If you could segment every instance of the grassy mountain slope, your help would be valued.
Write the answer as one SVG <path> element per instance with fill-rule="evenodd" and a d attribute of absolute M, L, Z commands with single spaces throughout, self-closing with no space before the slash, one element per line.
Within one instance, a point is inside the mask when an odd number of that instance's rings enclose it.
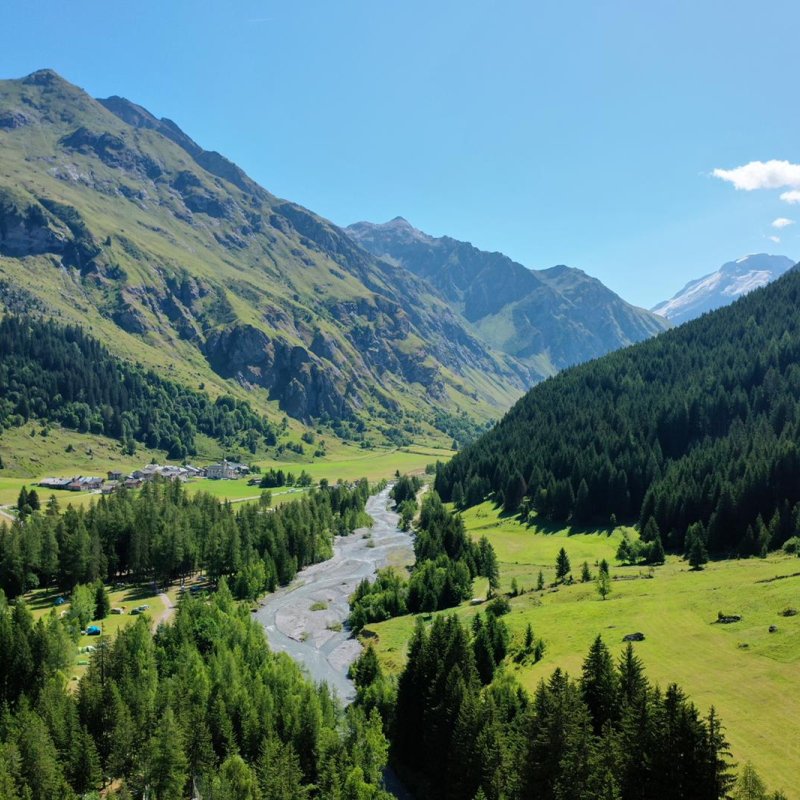
<path fill-rule="evenodd" d="M 381 225 L 359 222 L 347 228 L 348 233 L 367 250 L 413 272 L 429 281 L 451 305 L 471 323 L 475 332 L 489 345 L 522 361 L 540 379 L 568 366 L 600 356 L 610 351 L 648 338 L 670 327 L 669 323 L 652 313 L 628 304 L 597 280 L 576 269 L 562 266 L 540 271 L 530 270 L 501 253 L 481 251 L 469 244 L 448 237 L 434 238 L 414 228 L 401 217 Z"/>
<path fill-rule="evenodd" d="M 51 71 L 44 70 L 19 80 L 0 81 L 0 299 L 8 311 L 35 310 L 87 327 L 117 355 L 137 360 L 191 386 L 203 382 L 212 395 L 233 391 L 273 417 L 285 413 L 301 421 L 336 420 L 355 431 L 368 427 L 391 431 L 431 430 L 436 414 L 466 411 L 479 420 L 489 420 L 516 398 L 529 378 L 526 368 L 489 350 L 426 284 L 407 271 L 374 258 L 333 225 L 300 207 L 272 196 L 221 155 L 203 150 L 175 126 L 118 97 L 98 102 Z"/>

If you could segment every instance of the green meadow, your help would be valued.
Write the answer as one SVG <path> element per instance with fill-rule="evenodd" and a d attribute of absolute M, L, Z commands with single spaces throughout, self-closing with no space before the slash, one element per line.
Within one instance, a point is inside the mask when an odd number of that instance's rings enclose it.
<path fill-rule="evenodd" d="M 365 477 L 371 481 L 391 478 L 398 469 L 402 473 L 421 473 L 427 464 L 440 460 L 448 460 L 452 455 L 452 451 L 428 447 L 406 447 L 398 449 L 387 449 L 365 450 L 359 447 L 342 442 L 336 444 L 327 457 L 311 460 L 284 461 L 278 460 L 260 460 L 256 462 L 263 470 L 271 468 L 292 471 L 296 476 L 303 470 L 307 471 L 315 481 L 326 478 L 331 482 L 356 480 Z"/>
<path fill-rule="evenodd" d="M 46 437 L 40 424 L 31 423 L 3 432 L 0 442 L 4 467 L 0 474 L 0 506 L 15 504 L 22 486 L 30 487 L 42 477 L 52 476 L 95 475 L 103 477 L 111 469 L 128 473 L 151 462 L 163 464 L 171 463 L 164 452 L 138 446 L 134 456 L 122 454 L 120 443 L 105 436 L 80 433 L 54 425 L 49 427 Z M 356 480 L 365 477 L 371 481 L 391 478 L 398 469 L 404 473 L 422 473 L 428 463 L 451 458 L 451 450 L 419 445 L 400 448 L 364 449 L 340 440 L 328 439 L 327 455 L 319 457 L 300 456 L 288 451 L 282 459 L 253 458 L 251 462 L 264 469 L 281 469 L 297 476 L 305 469 L 316 482 L 325 477 L 331 482 Z M 248 486 L 246 479 L 231 481 L 197 480 L 187 485 L 190 492 L 206 491 L 222 500 L 245 501 L 256 500 L 262 490 L 257 486 Z M 198 455 L 191 462 L 201 466 L 218 461 L 224 455 L 218 444 L 207 437 L 197 435 Z M 61 505 L 86 506 L 97 498 L 98 494 L 62 492 L 55 492 Z M 295 499 L 298 495 L 281 488 L 272 491 L 274 506 Z M 40 501 L 52 493 L 42 489 Z"/>
<path fill-rule="evenodd" d="M 720 715 L 736 762 L 751 761 L 772 790 L 779 789 L 796 798 L 800 775 L 800 616 L 783 617 L 780 612 L 789 607 L 800 608 L 800 559 L 779 554 L 763 559 L 716 561 L 697 573 L 675 556 L 659 567 L 617 567 L 613 557 L 622 531 L 577 532 L 525 525 L 503 517 L 488 503 L 469 510 L 463 517 L 474 537 L 487 536 L 498 554 L 504 592 L 515 577 L 524 594 L 511 600 L 511 613 L 504 618 L 513 638 L 521 638 L 529 622 L 547 646 L 543 660 L 532 666 L 506 666 L 529 691 L 558 666 L 576 676 L 591 642 L 599 633 L 614 652 L 624 650 L 623 635 L 640 631 L 647 638 L 635 646 L 651 680 L 664 686 L 675 681 L 687 692 L 704 715 L 713 703 Z M 588 560 L 595 575 L 595 562 L 606 557 L 611 565 L 612 593 L 603 602 L 592 583 L 553 587 L 555 556 L 562 545 L 569 555 L 575 580 L 579 580 L 581 563 Z M 405 647 L 415 622 L 410 616 L 368 626 L 386 669 L 396 672 L 403 666 Z M 740 623 L 716 624 L 718 613 L 742 616 Z M 535 591 L 536 576 L 542 568 L 548 586 L 542 591 Z M 476 608 L 464 603 L 455 613 L 469 618 Z M 475 595 L 486 594 L 485 582 L 476 582 Z"/>
<path fill-rule="evenodd" d="M 229 501 L 233 503 L 248 502 L 257 502 L 263 491 L 270 491 L 272 496 L 271 506 L 274 506 L 297 499 L 304 493 L 303 489 L 291 487 L 285 487 L 263 490 L 257 486 L 248 485 L 247 479 L 229 480 L 220 480 L 201 479 L 189 481 L 186 485 L 187 493 L 192 494 L 205 492 L 223 501 Z"/>
<path fill-rule="evenodd" d="M 79 653 L 80 649 L 87 646 L 96 646 L 102 637 L 113 638 L 120 629 L 136 620 L 137 616 L 129 614 L 133 608 L 143 605 L 150 605 L 145 617 L 155 626 L 164 616 L 168 609 L 160 595 L 147 586 L 136 587 L 131 585 L 119 590 L 107 586 L 111 607 L 125 607 L 125 615 L 110 615 L 104 619 L 89 623 L 101 627 L 102 636 L 81 635 L 78 640 L 71 677 L 75 680 L 80 678 L 87 669 L 87 665 L 79 665 L 80 662 L 89 660 L 89 655 Z M 26 595 L 24 599 L 35 620 L 51 612 L 58 615 L 69 610 L 69 602 L 60 606 L 53 605 L 60 594 L 56 589 L 38 589 Z M 178 586 L 172 586 L 167 594 L 173 604 L 177 604 Z M 69 601 L 69 595 L 63 596 Z"/>

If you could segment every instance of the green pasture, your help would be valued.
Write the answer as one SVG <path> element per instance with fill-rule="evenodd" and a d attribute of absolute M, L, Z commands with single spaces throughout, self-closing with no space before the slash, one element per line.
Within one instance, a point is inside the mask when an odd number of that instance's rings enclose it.
<path fill-rule="evenodd" d="M 721 717 L 736 762 L 751 761 L 772 790 L 781 789 L 790 797 L 799 797 L 800 777 L 800 616 L 783 617 L 780 612 L 789 607 L 800 608 L 800 559 L 779 554 L 763 559 L 716 561 L 697 573 L 674 555 L 661 567 L 618 567 L 613 559 L 621 531 L 574 532 L 526 526 L 502 517 L 487 503 L 464 514 L 467 525 L 474 536 L 488 535 L 500 560 L 503 591 L 514 576 L 525 594 L 511 600 L 512 611 L 505 619 L 513 638 L 521 639 L 529 622 L 546 644 L 544 660 L 533 666 L 507 666 L 530 691 L 557 666 L 576 676 L 592 640 L 600 634 L 614 653 L 623 651 L 623 635 L 641 631 L 646 640 L 635 645 L 651 680 L 664 686 L 675 681 L 687 692 L 704 715 L 713 704 Z M 581 563 L 587 559 L 596 575 L 595 561 L 609 559 L 613 580 L 611 596 L 602 602 L 593 583 L 553 587 L 555 554 L 563 546 L 569 554 L 575 579 L 579 580 Z M 402 666 L 406 645 L 415 621 L 409 616 L 368 627 L 387 670 L 397 672 Z M 742 616 L 740 623 L 716 624 L 718 613 Z M 547 589 L 535 592 L 538 569 L 544 568 Z M 466 603 L 455 612 L 469 618 L 476 610 Z M 476 582 L 475 595 L 485 594 L 485 587 Z"/>

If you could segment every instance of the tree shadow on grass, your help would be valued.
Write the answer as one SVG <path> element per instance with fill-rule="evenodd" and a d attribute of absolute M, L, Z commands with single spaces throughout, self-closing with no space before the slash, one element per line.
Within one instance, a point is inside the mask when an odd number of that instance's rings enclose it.
<path fill-rule="evenodd" d="M 535 529 L 535 533 L 540 533 L 544 535 L 554 535 L 566 532 L 568 537 L 577 535 L 598 536 L 610 537 L 615 529 L 608 526 L 596 525 L 578 525 L 562 522 L 556 522 L 537 517 L 532 517 L 524 524 L 528 530 Z"/>
<path fill-rule="evenodd" d="M 132 586 L 127 588 L 121 600 L 122 604 L 133 603 L 142 600 L 151 599 L 158 594 L 158 590 L 154 591 L 151 585 L 144 585 L 140 586 Z"/>

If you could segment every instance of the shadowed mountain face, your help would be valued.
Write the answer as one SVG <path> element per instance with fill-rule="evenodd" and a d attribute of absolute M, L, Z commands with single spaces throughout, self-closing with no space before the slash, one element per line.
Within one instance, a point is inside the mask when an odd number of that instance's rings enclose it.
<path fill-rule="evenodd" d="M 725 263 L 719 270 L 689 283 L 679 292 L 670 299 L 655 306 L 652 311 L 668 319 L 676 325 L 698 317 L 704 313 L 729 304 L 753 290 L 767 285 L 788 271 L 796 263 L 787 256 L 762 254 L 749 254 L 735 261 Z"/>
<path fill-rule="evenodd" d="M 564 266 L 538 271 L 529 269 L 500 253 L 481 251 L 469 244 L 448 237 L 434 238 L 414 228 L 405 220 L 399 217 L 385 224 L 359 222 L 347 228 L 348 233 L 367 250 L 428 280 L 457 312 L 462 314 L 486 343 L 522 361 L 543 378 L 567 366 L 587 360 L 654 335 L 669 327 L 669 323 L 648 311 L 630 305 L 598 281 L 580 270 Z"/>
<path fill-rule="evenodd" d="M 30 306 L 88 327 L 116 353 L 168 371 L 188 383 L 202 381 L 249 396 L 263 407 L 308 421 L 319 418 L 363 420 L 382 428 L 427 424 L 443 411 L 465 409 L 484 421 L 509 405 L 535 378 L 530 369 L 502 353 L 495 353 L 427 284 L 407 270 L 374 257 L 333 224 L 298 205 L 276 198 L 219 153 L 204 150 L 176 125 L 119 96 L 98 101 L 48 69 L 19 80 L 0 81 L 0 302 L 16 311 Z"/>

